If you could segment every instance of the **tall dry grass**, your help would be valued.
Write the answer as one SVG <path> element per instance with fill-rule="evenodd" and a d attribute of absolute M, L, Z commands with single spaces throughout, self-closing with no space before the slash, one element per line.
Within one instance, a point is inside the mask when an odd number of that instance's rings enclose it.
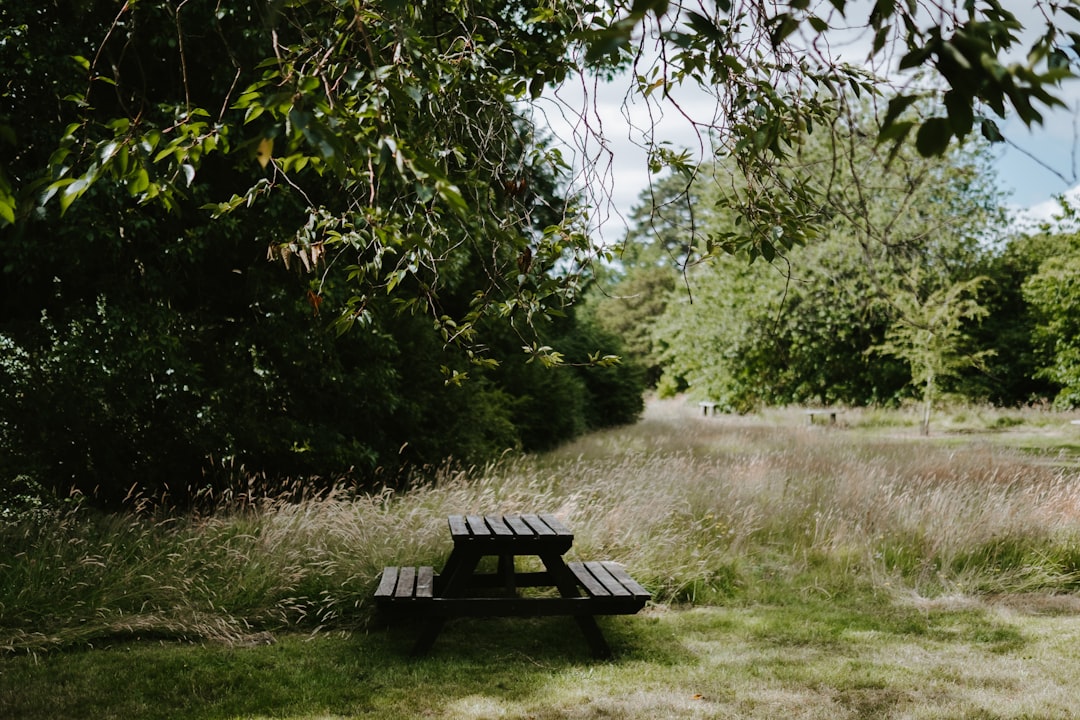
<path fill-rule="evenodd" d="M 595 434 L 542 457 L 514 458 L 466 472 L 443 468 L 418 477 L 406 490 L 358 493 L 343 489 L 296 501 L 294 496 L 224 498 L 204 515 L 147 512 L 102 516 L 80 509 L 3 521 L 0 532 L 0 647 L 20 651 L 94 642 L 120 634 L 258 642 L 261 633 L 287 628 L 320 631 L 362 628 L 370 616 L 370 596 L 382 567 L 388 564 L 441 564 L 450 550 L 444 517 L 456 513 L 554 512 L 575 530 L 574 555 L 584 559 L 613 559 L 625 563 L 661 602 L 769 601 L 790 592 L 957 594 L 1073 591 L 1080 583 L 1080 476 L 1033 460 L 1021 453 L 974 440 L 950 449 L 912 438 L 873 438 L 843 430 L 826 430 L 776 418 L 702 418 L 685 405 L 655 404 L 637 426 Z"/>

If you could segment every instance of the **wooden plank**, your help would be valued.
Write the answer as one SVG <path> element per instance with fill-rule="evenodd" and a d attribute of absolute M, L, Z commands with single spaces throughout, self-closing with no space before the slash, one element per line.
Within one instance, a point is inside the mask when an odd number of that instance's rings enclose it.
<path fill-rule="evenodd" d="M 557 533 L 549 527 L 540 519 L 538 515 L 530 514 L 521 516 L 522 520 L 539 536 L 552 536 Z"/>
<path fill-rule="evenodd" d="M 514 533 L 512 529 L 508 527 L 504 520 L 501 516 L 485 516 L 485 521 L 495 535 L 504 536 L 512 536 Z"/>
<path fill-rule="evenodd" d="M 392 596 L 397 583 L 399 568 L 395 566 L 384 567 L 383 573 L 375 593 L 376 598 Z"/>
<path fill-rule="evenodd" d="M 484 521 L 484 517 L 477 515 L 467 515 L 465 519 L 470 531 L 471 535 L 478 537 L 485 537 L 491 535 L 491 532 Z"/>
<path fill-rule="evenodd" d="M 399 573 L 397 585 L 394 594 L 394 598 L 410 598 L 414 596 L 415 589 L 416 567 L 401 567 Z"/>
<path fill-rule="evenodd" d="M 467 536 L 469 533 L 467 524 L 463 515 L 452 515 L 448 517 L 448 521 L 452 536 Z"/>
<path fill-rule="evenodd" d="M 584 563 L 576 562 L 572 562 L 567 565 L 591 597 L 604 596 L 609 596 L 612 594 L 589 572 Z"/>
<path fill-rule="evenodd" d="M 423 566 L 417 569 L 415 597 L 420 598 L 429 598 L 433 597 L 433 589 L 434 571 L 433 567 L 427 566 Z"/>
<path fill-rule="evenodd" d="M 630 576 L 623 566 L 617 563 L 609 561 L 605 561 L 602 565 L 633 595 L 639 597 L 650 598 L 652 594 Z"/>
<path fill-rule="evenodd" d="M 514 532 L 517 536 L 531 537 L 535 535 L 535 533 L 529 525 L 523 521 L 521 517 L 517 515 L 512 515 L 508 516 L 504 516 L 504 521 Z"/>
<path fill-rule="evenodd" d="M 572 531 L 562 523 L 554 515 L 548 514 L 541 514 L 540 517 L 556 534 L 563 535 L 573 535 Z"/>
<path fill-rule="evenodd" d="M 585 565 L 595 578 L 614 596 L 631 596 L 630 591 L 623 586 L 610 572 L 602 562 L 587 562 Z"/>

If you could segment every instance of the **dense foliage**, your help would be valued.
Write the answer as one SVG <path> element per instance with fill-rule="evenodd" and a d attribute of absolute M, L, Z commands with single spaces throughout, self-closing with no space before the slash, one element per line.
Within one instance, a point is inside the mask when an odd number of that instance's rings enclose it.
<path fill-rule="evenodd" d="M 927 26 L 913 4 L 879 1 L 869 12 L 832 0 L 823 14 L 806 4 L 548 1 L 523 5 L 506 0 L 434 2 L 302 0 L 257 4 L 228 0 L 186 0 L 182 3 L 48 0 L 0 4 L 0 270 L 5 278 L 0 303 L 0 476 L 63 490 L 72 485 L 110 501 L 131 488 L 184 495 L 241 467 L 271 475 L 371 473 L 405 463 L 482 459 L 505 447 L 545 447 L 589 427 L 632 419 L 640 407 L 640 372 L 612 364 L 624 335 L 636 356 L 652 352 L 653 339 L 569 308 L 595 271 L 598 250 L 587 236 L 589 215 L 566 185 L 564 159 L 525 118 L 524 104 L 570 78 L 632 67 L 630 96 L 677 109 L 680 85 L 696 85 L 717 98 L 715 113 L 690 122 L 737 178 L 728 195 L 703 199 L 707 211 L 734 217 L 699 238 L 668 237 L 665 247 L 700 249 L 682 264 L 723 251 L 767 260 L 834 233 L 835 213 L 857 218 L 862 212 L 811 169 L 788 163 L 809 132 L 838 135 L 852 95 L 876 95 L 886 84 L 869 69 L 821 52 L 815 38 L 856 25 L 873 30 L 872 60 L 899 48 L 902 69 L 927 68 L 942 82 L 899 87 L 871 133 L 901 156 L 909 134 L 921 156 L 940 156 L 978 127 L 990 140 L 1000 137 L 992 118 L 1014 110 L 1025 123 L 1038 123 L 1070 69 L 1080 37 L 1068 27 L 1080 17 L 1076 4 L 1036 2 L 1038 33 L 1021 63 L 1002 60 L 1021 45 L 1021 22 L 994 0 L 942 8 Z M 686 154 L 652 137 L 650 164 L 690 178 L 701 174 Z M 785 378 L 780 397 L 801 397 L 839 382 Z M 651 295 L 668 281 L 656 276 L 619 296 Z M 926 116 L 907 112 L 924 96 L 940 100 Z M 836 353 L 812 344 L 799 351 L 807 358 Z M 650 302 L 633 310 L 640 317 L 661 311 Z"/>
<path fill-rule="evenodd" d="M 1069 385 L 1071 308 L 1063 272 L 1075 251 L 1067 237 L 1012 235 L 985 146 L 966 146 L 937 160 L 900 150 L 886 164 L 883 150 L 857 128 L 871 120 L 865 115 L 847 124 L 857 131 L 805 143 L 794 157 L 790 172 L 816 173 L 834 219 L 823 238 L 768 262 L 751 262 L 747 253 L 708 258 L 709 238 L 723 237 L 738 220 L 725 196 L 739 193 L 721 164 L 697 177 L 679 201 L 654 202 L 678 193 L 674 177 L 662 182 L 650 201 L 642 203 L 635 232 L 640 237 L 608 297 L 597 301 L 612 319 L 635 317 L 636 306 L 619 293 L 663 275 L 675 290 L 663 293 L 652 305 L 661 311 L 643 320 L 652 345 L 631 344 L 628 350 L 657 368 L 661 393 L 688 391 L 739 412 L 773 404 L 890 404 L 917 397 L 924 403 L 924 429 L 928 426 L 930 408 L 942 392 L 975 400 L 1015 405 L 1051 397 Z M 1057 404 L 1075 405 L 1063 390 Z"/>
<path fill-rule="evenodd" d="M 346 475 L 356 481 L 393 480 L 395 468 L 443 461 L 482 462 L 510 449 L 547 448 L 587 429 L 634 420 L 642 407 L 640 374 L 631 364 L 594 367 L 590 359 L 620 352 L 618 339 L 578 320 L 572 311 L 526 323 L 528 308 L 507 310 L 508 324 L 473 311 L 488 302 L 480 287 L 527 306 L 534 288 L 558 282 L 541 261 L 524 268 L 520 257 L 548 225 L 562 221 L 566 205 L 545 155 L 499 89 L 486 91 L 464 74 L 435 99 L 385 98 L 390 119 L 414 136 L 397 147 L 453 142 L 449 111 L 424 104 L 455 99 L 460 113 L 485 111 L 514 127 L 515 144 L 487 148 L 523 186 L 510 189 L 481 179 L 485 170 L 456 163 L 456 184 L 444 186 L 446 167 L 423 182 L 402 154 L 348 160 L 375 173 L 363 188 L 318 171 L 316 158 L 299 152 L 260 164 L 257 145 L 301 121 L 300 109 L 257 128 L 252 153 L 214 154 L 210 145 L 241 144 L 222 116 L 193 124 L 180 116 L 228 95 L 244 72 L 257 75 L 273 19 L 250 6 L 191 2 L 180 10 L 150 3 L 118 10 L 114 3 L 49 3 L 3 7 L 4 65 L 15 70 L 5 89 L 5 124 L 19 141 L 5 149 L 4 166 L 24 193 L 18 222 L 1 230 L 0 257 L 0 473 L 9 495 L 42 486 L 64 494 L 72 488 L 110 504 L 132 492 L 184 500 L 249 473 L 273 478 L 322 476 L 326 484 Z M 85 112 L 82 129 L 115 133 L 115 145 L 95 159 L 99 182 L 81 183 L 55 168 L 80 151 L 69 122 Z M 91 59 L 100 49 L 99 68 L 112 67 L 121 90 L 97 77 L 88 90 L 72 68 L 71 54 Z M 217 206 L 246 182 L 265 194 L 248 209 L 216 215 Z M 400 162 L 409 165 L 410 186 L 427 210 L 400 217 Z M 144 127 L 98 128 L 89 120 L 136 107 Z M 557 346 L 567 367 L 550 369 L 521 350 Z M 487 209 L 469 222 L 453 213 L 458 192 Z M 310 24 L 278 28 L 277 39 L 335 24 L 312 16 Z M 455 345 L 451 334 L 483 327 L 485 344 Z M 382 281 L 357 294 L 355 277 L 381 272 Z M 443 255 L 437 280 L 419 278 L 436 253 Z M 500 266 L 514 266 L 514 287 L 502 290 Z M 358 237 L 365 232 L 388 238 L 381 252 Z M 199 46 L 199 52 L 178 55 L 177 41 Z M 415 117 L 421 110 L 441 116 L 444 125 Z M 458 220 L 435 229 L 426 225 L 450 214 Z M 44 192 L 62 200 L 37 204 L 33 194 Z M 86 13 L 81 24 L 67 22 L 76 6 Z M 42 171 L 61 172 L 51 191 Z M 382 148 L 389 147 L 391 126 L 382 125 Z M 75 93 L 92 109 L 62 100 Z M 453 22 L 451 13 L 423 21 Z M 420 23 L 405 7 L 396 15 Z M 465 133 L 456 142 L 481 142 Z"/>
<path fill-rule="evenodd" d="M 1057 392 L 1053 399 L 1056 406 L 1063 408 L 1080 408 L 1080 275 L 1080 236 L 1075 229 L 1076 209 L 1066 206 L 1064 214 L 1069 223 L 1056 234 L 1029 239 L 1023 248 L 1027 255 L 1036 259 L 1037 267 L 1024 281 L 1022 293 L 1030 312 L 1037 377 L 1050 382 Z"/>

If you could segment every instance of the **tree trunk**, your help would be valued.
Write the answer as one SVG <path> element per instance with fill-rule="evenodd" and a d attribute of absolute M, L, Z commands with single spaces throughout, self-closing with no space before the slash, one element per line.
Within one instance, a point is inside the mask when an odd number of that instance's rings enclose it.
<path fill-rule="evenodd" d="M 921 433 L 924 437 L 929 435 L 929 426 L 933 400 L 934 388 L 934 375 L 932 372 L 928 374 L 924 392 L 923 415 L 921 426 Z"/>

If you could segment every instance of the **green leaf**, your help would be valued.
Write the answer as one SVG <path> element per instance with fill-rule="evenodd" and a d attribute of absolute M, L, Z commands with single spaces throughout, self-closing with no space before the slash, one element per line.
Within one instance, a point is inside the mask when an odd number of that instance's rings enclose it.
<path fill-rule="evenodd" d="M 891 25 L 884 25 L 875 32 L 873 43 L 871 56 L 877 56 L 884 47 L 891 29 Z"/>
<path fill-rule="evenodd" d="M 774 47 L 779 46 L 788 37 L 798 29 L 800 23 L 793 16 L 787 13 L 783 13 L 770 19 L 769 23 L 773 28 L 770 33 L 770 41 Z"/>
<path fill-rule="evenodd" d="M 84 177 L 73 181 L 64 187 L 59 200 L 60 204 L 61 214 L 63 215 L 74 201 L 83 194 L 89 185 L 89 181 Z"/>
<path fill-rule="evenodd" d="M 882 126 L 883 130 L 891 126 L 904 111 L 917 101 L 917 97 L 912 95 L 899 95 L 889 100 L 886 114 L 882 122 Z"/>
<path fill-rule="evenodd" d="M 457 187 L 451 183 L 445 180 L 438 180 L 436 183 L 436 191 L 441 198 L 459 215 L 465 216 L 469 213 L 469 208 L 468 204 Z"/>
<path fill-rule="evenodd" d="M 723 36 L 722 31 L 713 23 L 711 19 L 691 10 L 688 14 L 688 23 L 695 32 L 705 38 L 714 42 L 720 40 Z"/>
<path fill-rule="evenodd" d="M 933 117 L 924 122 L 919 129 L 916 138 L 916 148 L 923 157 L 941 156 L 947 148 L 952 136 L 952 129 L 948 120 L 941 117 Z"/>
<path fill-rule="evenodd" d="M 983 118 L 980 123 L 981 131 L 983 137 L 992 143 L 1004 142 L 1004 137 L 1001 133 L 996 123 L 991 119 L 987 118 Z"/>
<path fill-rule="evenodd" d="M 953 89 L 945 93 L 944 101 L 952 131 L 958 138 L 962 139 L 971 131 L 974 120 L 974 114 L 971 99 Z"/>

